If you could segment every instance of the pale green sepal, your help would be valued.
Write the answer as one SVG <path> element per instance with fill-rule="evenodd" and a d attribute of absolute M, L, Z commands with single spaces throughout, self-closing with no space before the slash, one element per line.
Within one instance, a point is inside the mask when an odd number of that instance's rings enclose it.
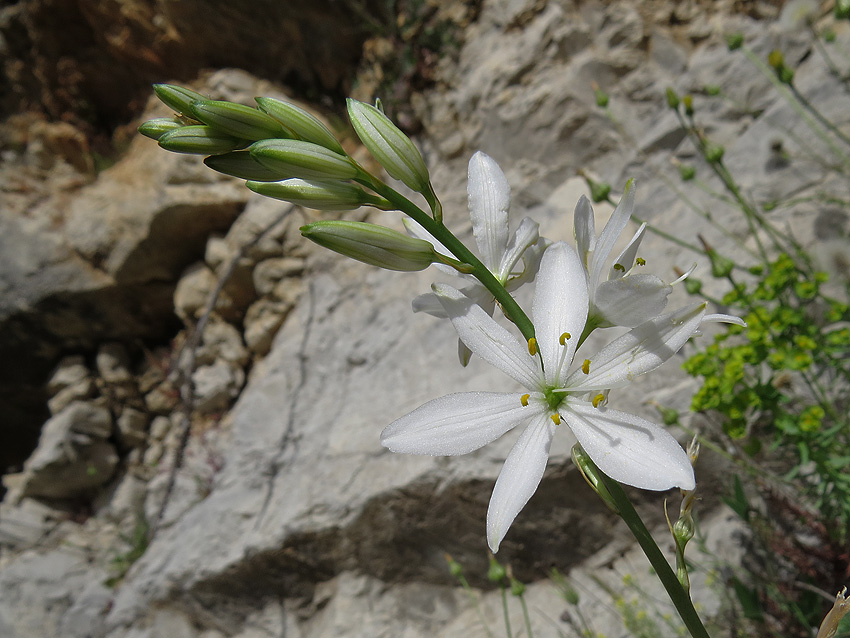
<path fill-rule="evenodd" d="M 349 158 L 319 145 L 301 140 L 263 140 L 253 144 L 250 149 L 252 157 L 271 170 L 279 172 L 283 177 L 293 177 L 311 180 L 320 179 L 352 179 L 359 173 L 358 169 Z"/>
<path fill-rule="evenodd" d="M 370 223 L 348 221 L 320 221 L 300 227 L 302 235 L 314 242 L 333 251 L 368 264 L 391 270 L 402 271 L 419 271 L 429 266 L 435 258 L 433 247 L 426 241 L 413 238 L 391 229 Z"/>
<path fill-rule="evenodd" d="M 248 151 L 243 150 L 208 157 L 204 159 L 204 163 L 210 168 L 221 173 L 242 179 L 260 182 L 275 182 L 287 177 L 269 169 L 254 159 Z"/>
<path fill-rule="evenodd" d="M 346 153 L 331 131 L 318 119 L 308 112 L 292 104 L 268 97 L 257 97 L 255 99 L 261 110 L 279 122 L 296 137 L 305 141 L 314 143 L 340 154 Z"/>
<path fill-rule="evenodd" d="M 229 152 L 246 147 L 250 142 L 227 135 L 214 128 L 204 125 L 193 125 L 182 127 L 163 134 L 158 141 L 161 147 L 172 152 L 209 155 Z"/>
<path fill-rule="evenodd" d="M 245 184 L 249 189 L 262 195 L 276 199 L 288 201 L 294 204 L 318 210 L 349 210 L 357 208 L 363 205 L 378 205 L 384 203 L 383 199 L 368 193 L 358 186 L 349 182 L 331 181 L 310 181 L 299 179 L 288 179 L 283 181 L 268 182 L 258 181 L 249 181 Z"/>
<path fill-rule="evenodd" d="M 156 118 L 145 122 L 138 127 L 138 132 L 143 135 L 151 139 L 158 140 L 163 135 L 168 132 L 185 126 L 185 123 L 173 118 Z"/>
<path fill-rule="evenodd" d="M 346 100 L 349 116 L 357 135 L 379 163 L 384 167 L 389 175 L 402 182 L 414 191 L 432 195 L 429 173 L 421 154 L 410 139 L 390 121 L 388 117 L 375 107 L 350 98 Z"/>
<path fill-rule="evenodd" d="M 242 139 L 246 139 L 254 141 L 271 138 L 289 137 L 284 128 L 277 120 L 253 107 L 226 101 L 204 100 L 192 103 L 192 112 L 197 119 L 208 125 L 218 129 L 227 134 Z"/>
<path fill-rule="evenodd" d="M 191 107 L 193 102 L 207 100 L 208 97 L 187 88 L 175 85 L 165 84 L 154 84 L 153 87 L 155 93 L 160 100 L 179 114 L 192 117 L 192 109 Z"/>

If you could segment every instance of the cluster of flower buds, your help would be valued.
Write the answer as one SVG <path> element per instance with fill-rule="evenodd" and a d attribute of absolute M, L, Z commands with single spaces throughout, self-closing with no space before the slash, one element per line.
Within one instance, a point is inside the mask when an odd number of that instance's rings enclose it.
<path fill-rule="evenodd" d="M 173 117 L 152 119 L 138 127 L 142 134 L 157 141 L 161 147 L 172 152 L 205 155 L 204 164 L 218 172 L 245 180 L 248 188 L 259 194 L 316 210 L 331 211 L 349 210 L 364 206 L 393 211 L 397 207 L 374 189 L 382 184 L 351 158 L 331 131 L 314 115 L 290 103 L 268 97 L 256 97 L 257 107 L 211 99 L 184 87 L 159 83 L 153 87 L 157 96 L 176 113 Z M 324 221 L 304 227 L 304 236 L 332 250 L 361 261 L 392 270 L 421 270 L 433 262 L 434 250 L 431 244 L 376 225 L 334 221 Z M 431 208 L 433 218 L 440 219 L 441 208 L 430 181 L 430 176 L 423 158 L 411 140 L 389 120 L 380 108 L 349 99 L 348 110 L 352 125 L 363 143 L 389 175 L 423 196 Z"/>

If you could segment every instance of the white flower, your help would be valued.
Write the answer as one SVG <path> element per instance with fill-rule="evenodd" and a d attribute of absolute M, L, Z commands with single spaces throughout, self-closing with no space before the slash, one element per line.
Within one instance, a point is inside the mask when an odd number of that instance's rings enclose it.
<path fill-rule="evenodd" d="M 493 159 L 479 151 L 471 157 L 468 168 L 468 203 L 474 237 L 478 247 L 481 261 L 509 292 L 534 279 L 545 244 L 539 237 L 538 224 L 527 217 L 522 220 L 515 233 L 509 237 L 509 227 L 510 187 L 502 171 Z M 468 283 L 461 291 L 492 315 L 495 308 L 495 298 L 479 281 L 468 275 L 461 275 Z M 414 298 L 413 307 L 414 312 L 424 312 L 440 318 L 447 318 L 446 312 L 434 293 L 428 293 Z M 452 256 L 448 250 L 411 220 L 405 219 L 405 226 L 411 235 L 431 242 L 439 253 Z M 459 358 L 463 366 L 467 364 L 471 353 L 459 340 Z M 434 264 L 444 272 L 458 276 L 457 271 L 447 265 Z"/>
<path fill-rule="evenodd" d="M 587 198 L 582 196 L 576 206 L 574 216 L 574 228 L 577 250 L 587 274 L 589 297 L 588 329 L 616 326 L 634 327 L 664 312 L 672 286 L 653 274 L 633 274 L 634 268 L 643 262 L 636 255 L 647 224 L 642 224 L 627 246 L 609 268 L 607 279 L 602 280 L 602 274 L 615 243 L 629 222 L 634 206 L 634 187 L 631 179 L 620 201 L 600 235 L 596 236 L 593 210 Z"/>
<path fill-rule="evenodd" d="M 573 248 L 562 242 L 549 246 L 542 259 L 533 302 L 533 317 L 540 357 L 529 356 L 529 348 L 491 318 L 486 311 L 456 289 L 438 283 L 432 287 L 461 339 L 471 350 L 527 388 L 527 393 L 476 392 L 451 394 L 429 402 L 389 425 L 382 434 L 382 444 L 394 452 L 436 455 L 462 455 L 478 449 L 522 423 L 530 423 L 509 454 L 494 488 L 487 516 L 487 539 L 494 553 L 516 517 L 537 488 L 547 464 L 550 444 L 559 425 L 565 423 L 598 467 L 615 480 L 644 489 L 664 490 L 677 486 L 687 490 L 695 489 L 694 473 L 686 453 L 664 428 L 640 417 L 605 408 L 604 391 L 627 385 L 635 376 L 653 370 L 678 351 L 697 330 L 704 318 L 705 302 L 648 321 L 619 338 L 570 373 L 578 339 L 585 326 L 589 301 L 584 267 Z"/>

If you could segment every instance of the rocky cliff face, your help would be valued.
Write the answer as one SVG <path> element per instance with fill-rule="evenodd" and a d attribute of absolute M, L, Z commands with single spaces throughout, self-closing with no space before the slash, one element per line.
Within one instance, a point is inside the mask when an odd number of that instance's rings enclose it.
<path fill-rule="evenodd" d="M 258 197 L 235 182 L 207 171 L 198 158 L 166 154 L 148 139 L 135 139 L 116 165 L 95 174 L 86 138 L 65 125 L 17 116 L 6 129 L 21 133 L 1 159 L 5 206 L 0 217 L 0 345 L 3 394 L 6 497 L 0 507 L 0 633 L 4 636 L 240 638 L 272 636 L 484 636 L 477 613 L 446 571 L 445 551 L 463 563 L 475 587 L 487 588 L 484 513 L 494 483 L 512 436 L 464 458 L 392 456 L 378 442 L 382 427 L 428 399 L 460 389 L 506 388 L 507 380 L 478 360 L 460 369 L 450 325 L 410 311 L 411 296 L 427 290 L 434 275 L 381 272 L 312 248 L 299 238 L 297 227 L 317 214 Z M 816 139 L 801 147 L 789 134 L 800 122 L 744 57 L 727 52 L 721 35 L 741 30 L 759 55 L 779 46 L 799 67 L 800 90 L 820 92 L 819 103 L 837 119 L 847 115 L 846 102 L 802 31 L 780 31 L 767 4 L 754 16 L 687 3 L 580 3 L 495 0 L 483 2 L 455 62 L 437 64 L 437 84 L 411 101 L 423 129 L 419 138 L 452 227 L 467 228 L 465 179 L 467 158 L 479 148 L 501 163 L 513 188 L 515 219 L 530 213 L 547 237 L 571 238 L 573 206 L 586 187 L 578 172 L 619 185 L 638 177 L 638 213 L 666 231 L 692 239 L 700 232 L 731 255 L 742 249 L 689 209 L 669 187 L 677 161 L 697 161 L 663 100 L 666 87 L 694 93 L 702 125 L 727 147 L 727 161 L 748 189 L 763 199 L 797 197 L 824 187 Z M 569 461 L 570 436 L 557 438 L 544 482 L 512 529 L 500 553 L 528 583 L 536 636 L 570 632 L 560 615 L 565 605 L 543 575 L 551 564 L 578 577 L 589 572 L 615 587 L 624 572 L 645 573 L 613 517 L 586 486 Z M 617 395 L 617 403 L 653 419 L 652 399 L 685 410 L 692 387 L 672 361 L 659 372 Z M 842 212 L 803 204 L 775 213 L 792 224 L 799 240 L 829 261 L 833 237 L 848 233 Z M 214 97 L 249 103 L 255 94 L 290 98 L 282 87 L 239 70 L 204 73 L 192 86 Z M 699 258 L 652 235 L 643 244 L 654 271 L 672 279 Z M 711 542 L 734 554 L 728 517 L 721 511 L 708 515 Z M 604 591 L 592 584 L 585 602 L 600 631 L 616 631 L 617 619 L 593 598 Z M 227 49 L 203 30 L 180 48 L 215 64 L 210 47 Z M 324 64 L 324 37 L 306 67 L 334 84 L 346 72 Z M 733 235 L 746 233 L 745 220 L 714 205 L 713 220 Z M 707 457 L 698 472 L 708 511 L 718 463 Z M 594 104 L 594 84 L 610 94 L 613 120 Z M 393 214 L 358 211 L 350 215 L 400 227 Z M 481 602 L 489 619 L 498 617 L 498 594 L 484 592 Z M 662 524 L 658 498 L 643 495 L 649 519 Z M 707 587 L 697 582 L 694 590 L 710 611 L 718 602 Z M 109 41 L 112 26 L 129 38 L 136 32 L 120 21 L 97 31 Z M 722 86 L 728 102 L 703 95 L 708 84 Z M 850 49 L 850 31 L 839 32 L 835 46 Z M 167 114 L 151 101 L 141 118 Z M 98 24 L 96 8 L 88 8 L 87 25 Z M 711 206 L 709 196 L 694 196 L 697 207 Z M 776 160 L 777 138 L 788 153 Z"/>

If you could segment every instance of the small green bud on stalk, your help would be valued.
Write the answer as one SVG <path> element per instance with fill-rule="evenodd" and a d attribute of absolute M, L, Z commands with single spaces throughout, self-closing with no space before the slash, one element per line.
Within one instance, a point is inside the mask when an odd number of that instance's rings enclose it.
<path fill-rule="evenodd" d="M 251 142 L 229 136 L 214 128 L 204 125 L 192 125 L 178 128 L 163 134 L 158 140 L 160 146 L 169 151 L 181 153 L 209 155 L 229 152 L 246 147 Z"/>
<path fill-rule="evenodd" d="M 721 162 L 726 150 L 722 145 L 710 143 L 705 146 L 704 155 L 706 160 L 711 163 L 717 163 Z"/>
<path fill-rule="evenodd" d="M 368 193 L 357 185 L 348 182 L 334 181 L 310 181 L 299 179 L 288 179 L 281 181 L 270 182 L 264 181 L 249 181 L 245 184 L 249 189 L 262 195 L 276 199 L 287 201 L 297 205 L 318 210 L 332 211 L 337 210 L 351 210 L 364 205 L 381 206 L 389 203 L 379 197 Z"/>
<path fill-rule="evenodd" d="M 461 564 L 454 560 L 452 556 L 447 553 L 444 556 L 447 562 L 449 569 L 450 573 L 453 577 L 457 578 L 461 577 L 463 572 Z"/>
<path fill-rule="evenodd" d="M 268 97 L 257 97 L 255 99 L 261 110 L 282 124 L 296 138 L 319 145 L 344 156 L 345 152 L 333 134 L 323 123 L 310 113 L 292 104 Z"/>
<path fill-rule="evenodd" d="M 288 137 L 283 127 L 278 121 L 266 114 L 252 107 L 226 101 L 205 100 L 192 103 L 192 112 L 198 120 L 227 134 L 242 139 L 246 139 L 254 141 L 262 139 Z"/>
<path fill-rule="evenodd" d="M 196 101 L 204 101 L 208 99 L 207 97 L 190 89 L 176 85 L 164 84 L 153 84 L 154 91 L 161 101 L 178 113 L 187 116 L 192 117 L 192 104 Z"/>
<path fill-rule="evenodd" d="M 713 97 L 720 95 L 721 91 L 721 87 L 717 85 L 706 85 L 704 88 L 706 94 Z"/>
<path fill-rule="evenodd" d="M 433 246 L 424 240 L 417 239 L 388 228 L 369 223 L 349 221 L 320 221 L 300 227 L 302 235 L 314 242 L 333 251 L 365 263 L 390 270 L 403 271 L 422 271 L 437 259 Z"/>
<path fill-rule="evenodd" d="M 680 176 L 683 181 L 689 181 L 695 178 L 696 170 L 694 166 L 687 164 L 680 164 L 678 168 L 679 168 Z"/>
<path fill-rule="evenodd" d="M 740 33 L 733 33 L 727 35 L 725 39 L 728 47 L 729 51 L 733 51 L 738 49 L 742 47 L 744 42 L 744 36 Z"/>
<path fill-rule="evenodd" d="M 693 99 L 693 95 L 687 94 L 682 98 L 682 102 L 685 110 L 685 114 L 689 117 L 693 116 L 694 114 Z"/>
<path fill-rule="evenodd" d="M 698 279 L 693 277 L 689 277 L 684 281 L 684 285 L 687 292 L 692 295 L 699 295 L 701 291 L 702 287 L 702 281 Z"/>
<path fill-rule="evenodd" d="M 287 140 L 276 139 L 255 142 L 250 149 L 251 155 L 260 163 L 273 171 L 279 172 L 282 177 L 292 177 L 310 180 L 323 179 L 350 179 L 355 177 L 359 171 L 355 164 L 347 157 L 321 146 L 301 140 Z"/>
<path fill-rule="evenodd" d="M 489 561 L 489 567 L 487 576 L 490 581 L 494 583 L 501 583 L 507 576 L 507 571 L 491 554 Z"/>
<path fill-rule="evenodd" d="M 512 576 L 510 580 L 511 588 L 511 592 L 513 596 L 520 597 L 525 593 L 526 587 L 524 584 Z"/>
<path fill-rule="evenodd" d="M 249 151 L 245 150 L 210 156 L 204 159 L 204 163 L 210 168 L 221 173 L 242 179 L 260 182 L 275 182 L 287 177 L 267 168 L 254 159 Z"/>
<path fill-rule="evenodd" d="M 596 104 L 598 107 L 603 108 L 607 107 L 609 103 L 609 95 L 600 89 L 595 87 L 594 92 Z"/>
<path fill-rule="evenodd" d="M 678 109 L 680 102 L 680 100 L 675 90 L 671 88 L 667 88 L 665 94 L 668 107 L 674 110 Z"/>
<path fill-rule="evenodd" d="M 591 192 L 591 200 L 595 203 L 606 201 L 608 201 L 611 190 L 611 185 L 604 182 L 598 182 L 586 177 L 587 182 Z"/>
<path fill-rule="evenodd" d="M 384 113 L 372 106 L 349 98 L 347 104 L 350 120 L 359 138 L 390 176 L 402 182 L 414 191 L 422 193 L 431 192 L 429 172 L 420 153 L 413 143 L 401 130 L 396 127 Z"/>
<path fill-rule="evenodd" d="M 151 139 L 158 140 L 163 135 L 168 132 L 185 126 L 185 124 L 174 118 L 158 118 L 149 120 L 140 125 L 138 129 L 139 133 Z"/>

